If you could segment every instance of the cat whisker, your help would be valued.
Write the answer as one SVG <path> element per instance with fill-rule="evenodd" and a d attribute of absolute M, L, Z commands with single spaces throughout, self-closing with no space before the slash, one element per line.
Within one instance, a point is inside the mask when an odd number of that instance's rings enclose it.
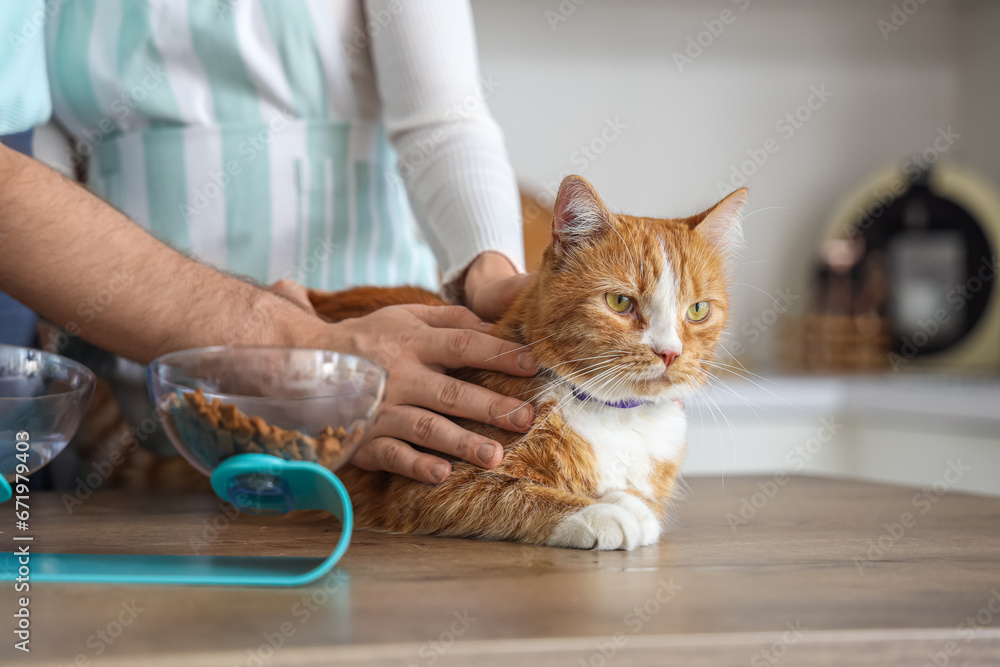
<path fill-rule="evenodd" d="M 577 362 L 601 358 L 616 357 L 620 357 L 624 355 L 622 354 L 609 353 L 609 354 L 596 355 L 589 357 L 585 357 L 557 363 L 552 365 L 552 367 L 571 364 Z"/>
<path fill-rule="evenodd" d="M 716 416 L 715 409 L 712 404 L 705 402 L 704 404 L 713 420 L 718 431 L 721 432 L 721 424 Z M 702 385 L 697 385 L 691 384 L 692 387 L 697 395 L 707 396 L 705 393 L 705 387 Z M 704 422 L 701 410 L 702 401 L 695 402 L 699 405 L 699 414 Z M 723 460 L 725 460 L 726 454 L 724 440 L 721 442 L 723 449 Z M 735 455 L 735 439 L 733 439 L 733 451 Z"/>
<path fill-rule="evenodd" d="M 617 360 L 617 357 L 612 357 L 590 365 L 584 368 L 571 371 L 564 373 L 558 373 L 548 369 L 552 374 L 559 378 L 566 379 L 577 377 L 592 369 L 608 364 L 613 363 Z"/>
<path fill-rule="evenodd" d="M 745 214 L 741 214 L 740 220 L 741 224 L 747 219 L 753 215 L 760 212 L 768 210 L 794 210 L 790 207 L 782 206 L 770 206 L 760 208 L 753 211 Z"/>
<path fill-rule="evenodd" d="M 622 364 L 616 364 L 610 368 L 601 370 L 603 371 L 592 378 L 575 387 L 577 391 L 585 393 L 593 389 L 596 384 L 607 376 L 621 370 L 623 366 Z M 568 396 L 563 399 L 564 401 L 573 396 L 572 391 Z"/>
<path fill-rule="evenodd" d="M 778 308 L 779 312 L 786 313 L 788 309 L 782 304 L 772 295 L 758 287 L 750 284 L 734 281 L 730 281 L 730 284 L 743 286 L 751 288 L 769 297 Z"/>
<path fill-rule="evenodd" d="M 616 384 L 612 387 L 612 391 L 629 377 L 623 373 L 619 375 L 612 375 L 610 379 L 605 382 L 597 389 L 595 393 L 603 391 L 612 381 Z M 571 418 L 566 419 L 567 424 L 570 424 L 576 417 L 583 408 L 593 397 L 593 395 L 588 394 L 574 413 Z"/>
<path fill-rule="evenodd" d="M 762 211 L 774 209 L 782 209 L 793 210 L 788 207 L 771 206 L 773 207 L 763 207 L 749 213 L 745 214 L 741 212 L 737 214 L 739 217 L 739 226 L 735 225 L 728 230 L 724 236 L 717 242 L 708 255 L 714 255 L 716 251 L 731 231 L 740 227 L 742 227 L 743 222 L 750 217 L 755 214 Z M 701 264 L 701 260 L 695 270 L 700 269 Z"/>
<path fill-rule="evenodd" d="M 811 415 L 819 415 L 815 411 L 809 410 L 798 405 L 793 404 L 784 398 L 779 396 L 762 385 L 756 382 L 749 377 L 739 376 L 744 380 L 752 384 L 773 397 L 792 408 Z M 714 364 L 718 362 L 706 362 L 710 364 Z M 776 383 L 771 382 L 777 386 L 775 387 L 781 387 Z M 735 374 L 739 374 L 735 371 L 729 371 Z M 726 371 L 730 369 L 722 369 Z"/>
<path fill-rule="evenodd" d="M 722 465 L 721 478 L 723 493 L 725 493 L 725 465 L 726 459 L 724 445 L 721 458 Z M 691 381 L 688 381 L 682 384 L 693 392 L 693 394 L 699 394 L 703 388 Z M 702 425 L 705 423 L 703 410 L 701 401 L 692 401 L 697 408 L 699 415 L 699 420 Z M 713 413 L 712 416 L 718 427 L 718 422 Z"/>
<path fill-rule="evenodd" d="M 560 384 L 568 382 L 588 372 L 592 372 L 598 369 L 605 370 L 602 367 L 615 362 L 615 358 L 621 355 L 612 355 L 612 358 L 600 361 L 585 368 L 562 374 L 553 372 L 554 378 L 546 382 L 540 387 L 534 387 L 524 392 L 519 393 L 514 397 L 520 397 L 529 392 L 534 391 L 534 394 L 525 401 L 533 404 L 533 403 L 550 390 Z"/>
<path fill-rule="evenodd" d="M 713 387 L 724 390 L 728 394 L 736 397 L 745 402 L 763 426 L 767 426 L 755 408 L 759 408 L 768 413 L 780 416 L 780 414 L 766 408 L 757 405 L 736 391 L 716 375 L 704 369 L 700 369 L 704 374 L 716 382 Z"/>
<path fill-rule="evenodd" d="M 556 335 L 559 332 L 555 332 L 538 340 L 525 345 L 523 345 L 512 350 L 495 355 L 485 360 L 485 361 L 489 361 L 505 355 L 525 349 Z"/>
<path fill-rule="evenodd" d="M 610 374 L 614 373 L 622 369 L 622 365 L 619 364 L 609 369 L 603 371 L 593 378 L 585 382 L 576 388 L 578 392 L 586 393 L 601 380 Z M 557 411 L 571 399 L 576 397 L 572 390 L 568 395 L 559 401 L 553 409 L 553 412 Z"/>
<path fill-rule="evenodd" d="M 737 430 L 721 408 L 712 396 L 708 392 L 702 391 L 701 395 L 711 402 L 714 408 L 712 408 L 713 416 L 716 409 L 718 410 L 723 419 L 727 424 L 729 428 L 734 454 L 737 448 L 736 437 Z M 716 420 L 717 426 L 718 424 L 718 420 Z"/>
<path fill-rule="evenodd" d="M 614 385 L 608 389 L 608 394 L 614 395 L 621 385 L 625 383 L 629 378 L 628 374 L 623 373 L 620 380 Z"/>
<path fill-rule="evenodd" d="M 520 397 L 529 392 L 534 391 L 535 393 L 524 402 L 533 403 L 539 398 L 552 388 L 564 382 L 568 379 L 577 377 L 589 371 L 592 371 L 606 365 L 614 362 L 614 358 L 597 363 L 583 369 L 562 375 L 554 374 L 555 378 L 546 382 L 540 387 L 534 387 L 513 397 Z M 507 414 L 512 414 L 516 409 Z"/>
<path fill-rule="evenodd" d="M 683 381 L 682 386 L 690 390 L 692 395 L 697 395 L 701 389 L 698 385 L 690 381 Z M 704 417 L 704 413 L 701 401 L 692 401 L 698 412 L 699 423 L 704 425 L 705 421 Z"/>
<path fill-rule="evenodd" d="M 616 353 L 578 359 L 565 362 L 560 362 L 544 370 L 549 372 L 558 377 L 568 378 L 579 375 L 584 372 L 605 363 L 611 363 L 627 354 L 623 351 L 620 353 Z M 592 359 L 602 359 L 602 361 L 594 364 L 586 368 L 573 370 L 568 372 L 557 372 L 553 369 L 557 366 Z"/>
<path fill-rule="evenodd" d="M 701 361 L 705 361 L 714 365 L 732 369 L 731 372 L 738 374 L 742 372 L 778 387 L 779 385 L 771 379 L 757 374 L 750 371 L 731 355 L 730 355 L 737 363 L 738 365 L 725 364 L 716 360 L 698 360 Z M 728 355 L 728 351 L 723 348 Z"/>

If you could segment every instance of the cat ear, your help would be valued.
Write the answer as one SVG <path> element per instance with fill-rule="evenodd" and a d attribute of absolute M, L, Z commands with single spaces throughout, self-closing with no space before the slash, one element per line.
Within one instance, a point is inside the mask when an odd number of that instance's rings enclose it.
<path fill-rule="evenodd" d="M 748 193 L 747 188 L 740 188 L 724 198 L 713 207 L 704 213 L 700 221 L 695 222 L 695 231 L 704 237 L 713 248 L 720 248 L 726 255 L 731 255 L 741 246 L 743 238 L 740 212 L 747 199 Z"/>
<path fill-rule="evenodd" d="M 553 249 L 557 255 L 562 253 L 567 247 L 586 239 L 596 236 L 608 221 L 610 214 L 592 185 L 582 177 L 572 175 L 566 177 L 561 183 L 555 203 L 552 231 L 552 239 Z"/>

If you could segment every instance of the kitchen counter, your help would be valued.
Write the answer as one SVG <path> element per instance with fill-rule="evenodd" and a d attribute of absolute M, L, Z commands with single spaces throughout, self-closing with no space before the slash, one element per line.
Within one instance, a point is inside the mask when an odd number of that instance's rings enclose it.
<path fill-rule="evenodd" d="M 704 394 L 687 399 L 689 424 L 688 453 L 683 469 L 690 474 L 734 475 L 770 474 L 776 470 L 922 487 L 936 483 L 952 463 L 960 463 L 966 468 L 950 489 L 1000 497 L 1000 439 L 1000 378 L 923 373 L 901 373 L 880 375 L 734 377 L 725 375 Z"/>
<path fill-rule="evenodd" d="M 12 631 L 13 583 L 0 596 L 0 662 L 4 665 L 212 665 L 543 665 L 848 665 L 924 665 L 937 656 L 951 664 L 1000 664 L 1000 499 L 813 477 L 725 477 L 690 478 L 687 497 L 678 502 L 674 524 L 660 544 L 627 552 L 586 552 L 501 543 L 358 532 L 337 570 L 319 585 L 289 589 L 33 584 L 31 591 L 31 654 L 15 651 Z M 69 515 L 57 494 L 35 493 L 31 498 L 34 551 L 321 556 L 334 544 L 339 530 L 333 519 L 240 516 L 231 521 L 216 498 L 96 492 Z M 2 508 L 0 543 L 12 545 L 13 506 Z"/>

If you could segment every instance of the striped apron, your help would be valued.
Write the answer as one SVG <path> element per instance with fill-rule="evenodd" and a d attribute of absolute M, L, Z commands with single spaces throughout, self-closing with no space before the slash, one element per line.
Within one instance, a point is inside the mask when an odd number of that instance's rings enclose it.
<path fill-rule="evenodd" d="M 357 284 L 439 286 L 434 256 L 416 225 L 396 164 L 397 160 L 378 117 L 378 104 L 366 104 L 353 81 L 358 68 L 372 68 L 367 52 L 354 53 L 340 44 L 363 20 L 360 3 L 334 0 L 74 0 L 60 4 L 46 26 L 46 44 L 55 117 L 73 138 L 86 161 L 89 187 L 160 239 L 210 265 L 266 283 L 290 277 L 310 287 L 333 290 Z"/>

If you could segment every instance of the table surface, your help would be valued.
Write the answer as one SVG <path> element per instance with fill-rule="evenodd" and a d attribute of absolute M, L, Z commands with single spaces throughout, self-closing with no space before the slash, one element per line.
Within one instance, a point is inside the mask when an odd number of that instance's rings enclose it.
<path fill-rule="evenodd" d="M 859 665 L 1000 664 L 1000 499 L 811 477 L 725 477 L 689 478 L 686 497 L 677 503 L 673 525 L 660 544 L 628 552 L 590 552 L 468 540 L 358 532 L 329 585 L 281 589 L 34 584 L 31 591 L 32 637 L 30 655 L 12 648 L 13 592 L 0 594 L 2 665 L 266 665 L 504 665 L 738 665 L 852 664 Z M 329 552 L 339 533 L 334 519 L 242 516 L 229 523 L 214 497 L 145 495 L 97 491 L 69 515 L 57 494 L 35 493 L 31 500 L 35 550 L 88 553 L 158 553 L 321 556 Z M 0 521 L 0 542 L 10 545 L 12 519 Z"/>

